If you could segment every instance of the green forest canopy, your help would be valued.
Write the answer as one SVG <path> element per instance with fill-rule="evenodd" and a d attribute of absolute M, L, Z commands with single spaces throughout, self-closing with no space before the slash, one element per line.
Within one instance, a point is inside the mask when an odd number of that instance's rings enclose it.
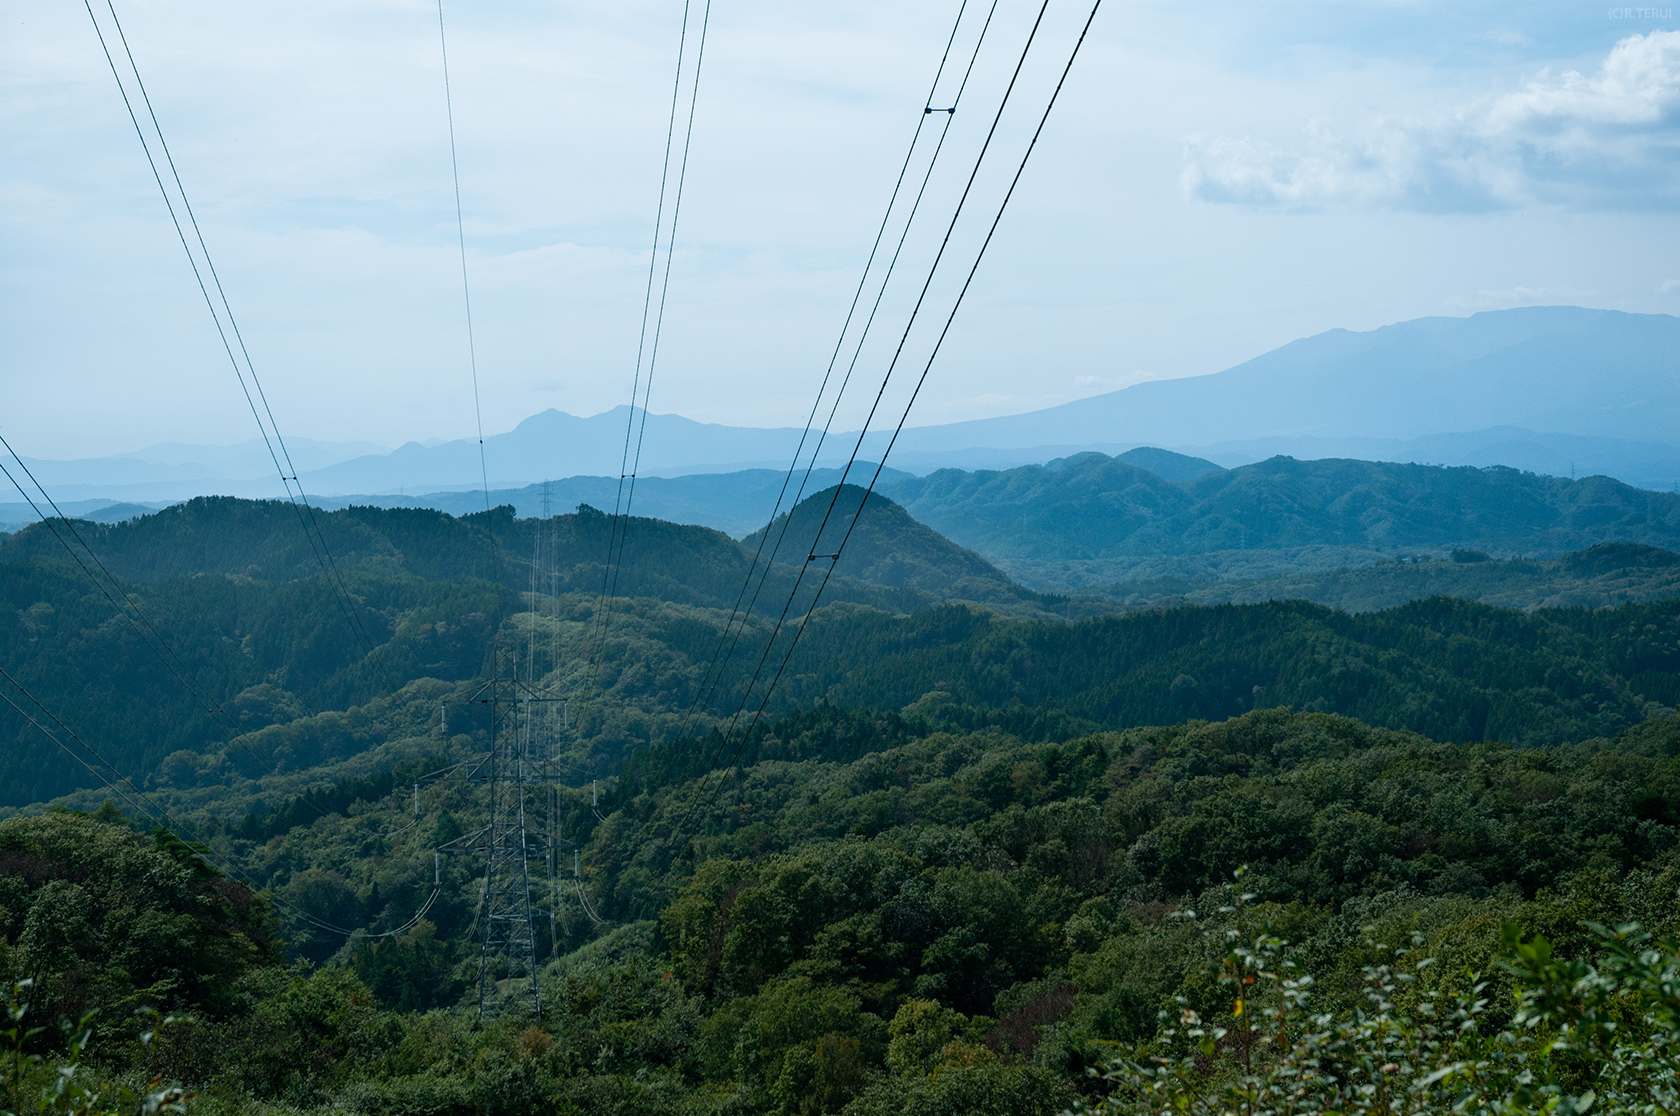
<path fill-rule="evenodd" d="M 470 1012 L 445 1011 L 471 986 L 477 952 L 460 905 L 391 940 L 352 944 L 287 970 L 254 949 L 226 950 L 240 972 L 221 1001 L 167 988 L 158 999 L 198 1009 L 151 1057 L 202 1090 L 201 1111 L 504 1112 L 969 1112 L 1054 1112 L 1094 1086 L 1085 1073 L 1123 1043 L 1161 1042 L 1158 1011 L 1178 999 L 1209 1018 L 1227 1010 L 1218 977 L 1225 927 L 1268 922 L 1329 1012 L 1358 1003 L 1364 965 L 1411 944 L 1438 960 L 1419 993 L 1446 995 L 1469 969 L 1491 980 L 1489 1025 L 1506 1025 L 1518 976 L 1499 967 L 1501 925 L 1544 935 L 1562 955 L 1591 955 L 1596 945 L 1582 918 L 1680 930 L 1680 719 L 1649 721 L 1612 738 L 1539 749 L 1444 744 L 1331 715 L 1261 710 L 1230 721 L 1138 729 L 1032 744 L 998 731 L 951 732 L 890 715 L 826 711 L 785 718 L 720 790 L 681 774 L 625 780 L 586 838 L 584 872 L 612 926 L 597 928 L 564 903 L 542 973 L 545 1018 L 473 1029 Z M 78 918 L 77 892 L 123 872 L 51 867 L 67 856 L 173 859 L 132 837 L 114 815 L 0 822 L 0 846 L 44 865 L 4 897 L 9 965 L 41 973 L 42 995 L 99 984 L 109 956 L 94 934 L 32 930 Z M 235 842 L 286 902 L 360 905 L 316 913 L 397 919 L 409 863 L 382 810 L 320 819 L 263 845 Z M 1233 864 L 1255 897 L 1246 912 L 1219 912 Z M 152 937 L 125 947 L 140 972 L 172 944 Z M 427 807 L 422 827 L 447 825 L 450 802 Z M 116 1035 L 107 1071 L 125 1064 Z"/>
<path fill-rule="evenodd" d="M 621 605 L 591 693 L 579 671 L 598 591 L 607 520 L 587 511 L 542 522 L 545 542 L 560 554 L 559 575 L 532 597 L 531 560 L 539 525 L 500 513 L 458 520 L 431 511 L 358 509 L 323 516 L 374 652 L 366 653 L 327 581 L 287 548 L 287 509 L 241 501 L 202 501 L 124 525 L 82 529 L 193 674 L 198 689 L 226 709 L 233 731 L 181 686 L 133 627 L 34 529 L 0 546 L 0 607 L 18 620 L 0 630 L 0 663 L 54 709 L 64 709 L 124 772 L 153 772 L 182 751 L 233 779 L 293 772 L 426 732 L 444 691 L 485 675 L 496 634 L 537 651 L 536 675 L 576 701 L 580 730 L 571 760 L 595 776 L 612 774 L 633 751 L 678 733 L 751 559 L 739 544 L 715 532 L 636 519 Z M 1445 740 L 1559 743 L 1612 734 L 1680 701 L 1680 603 L 1668 599 L 1610 609 L 1513 610 L 1443 598 L 1355 616 L 1299 602 L 1163 609 L 1069 623 L 1000 615 L 992 605 L 944 604 L 933 590 L 839 577 L 790 665 L 772 712 L 828 703 L 882 709 L 953 699 L 987 723 L 1034 739 L 1060 732 L 1216 718 L 1276 705 L 1344 714 Z M 0 718 L 0 738 L 19 761 L 0 772 L 0 801 L 19 806 L 65 793 L 85 777 L 9 709 Z M 768 629 L 759 623 L 746 634 L 701 729 L 733 710 Z M 764 589 L 774 600 L 792 581 L 778 566 Z"/>
<path fill-rule="evenodd" d="M 607 774 L 600 802 L 568 789 L 555 822 L 605 927 L 561 894 L 539 896 L 544 1018 L 474 1029 L 476 863 L 432 851 L 478 825 L 483 789 L 459 782 L 427 790 L 410 816 L 409 781 L 482 748 L 482 727 L 437 712 L 487 673 L 494 640 L 538 648 L 537 677 L 578 695 L 605 519 L 585 511 L 540 525 L 579 560 L 533 594 L 529 561 L 539 525 L 499 513 L 460 521 L 427 512 L 334 512 L 348 582 L 379 647 L 365 655 L 306 555 L 286 552 L 276 508 L 211 501 L 95 536 L 111 566 L 236 722 L 234 737 L 193 703 L 82 575 L 28 532 L 1 548 L 5 668 L 82 725 L 172 811 L 179 827 L 273 898 L 272 906 L 203 866 L 187 845 L 113 809 L 0 820 L 0 975 L 34 976 L 39 1010 L 99 1009 L 111 1033 L 99 1072 L 134 1077 L 158 1068 L 201 1089 L 203 1111 L 526 1112 L 1054 1112 L 1082 1095 L 1117 1043 L 1164 1044 L 1161 1010 L 1230 1011 L 1218 978 L 1231 872 L 1247 865 L 1252 918 L 1269 922 L 1328 1010 L 1351 1011 L 1368 965 L 1420 934 L 1442 984 L 1471 969 L 1495 981 L 1489 1026 L 1506 1026 L 1518 977 L 1498 967 L 1502 925 L 1544 935 L 1562 957 L 1586 958 L 1605 948 L 1583 919 L 1680 932 L 1680 630 L 1680 602 L 1521 611 L 1443 597 L 1355 616 L 1299 601 L 1175 608 L 1067 622 L 1002 614 L 916 586 L 844 581 L 794 657 L 771 721 L 725 743 L 710 715 L 692 740 L 679 730 L 749 556 L 717 532 L 636 522 L 645 550 L 601 664 L 599 697 L 577 703 L 571 785 Z M 5 722 L 5 793 L 16 807 L 71 789 L 74 772 L 16 720 Z M 128 1012 L 140 1000 L 195 1013 L 143 1052 Z M 443 882 L 423 921 L 389 938 L 346 940 L 307 921 L 396 930 L 426 901 L 436 871 Z"/>

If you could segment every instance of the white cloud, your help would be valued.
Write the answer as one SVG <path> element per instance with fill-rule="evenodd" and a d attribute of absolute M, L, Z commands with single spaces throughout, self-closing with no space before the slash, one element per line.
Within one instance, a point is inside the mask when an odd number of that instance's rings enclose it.
<path fill-rule="evenodd" d="M 1656 293 L 1662 295 L 1667 295 L 1680 294 L 1680 279 L 1671 278 L 1666 280 L 1657 288 Z"/>
<path fill-rule="evenodd" d="M 1498 98 L 1487 118 L 1495 130 L 1538 129 L 1569 132 L 1597 125 L 1671 126 L 1680 106 L 1680 32 L 1656 31 L 1624 39 L 1611 51 L 1597 76 L 1590 79 L 1572 70 L 1553 80 L 1546 76 L 1529 84 L 1522 92 Z"/>
<path fill-rule="evenodd" d="M 1181 185 L 1186 197 L 1201 201 L 1306 208 L 1351 204 L 1424 211 L 1484 211 L 1546 204 L 1589 208 L 1671 208 L 1680 197 L 1680 31 L 1656 31 L 1623 39 L 1609 52 L 1596 75 L 1544 72 L 1520 90 L 1469 104 L 1429 119 L 1378 118 L 1350 133 L 1315 122 L 1301 151 L 1248 139 L 1201 135 L 1188 136 Z"/>

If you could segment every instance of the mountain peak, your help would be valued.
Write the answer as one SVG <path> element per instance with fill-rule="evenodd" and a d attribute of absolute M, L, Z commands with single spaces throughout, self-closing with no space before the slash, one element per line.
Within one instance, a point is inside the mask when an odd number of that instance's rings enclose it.
<path fill-rule="evenodd" d="M 844 551 L 834 570 L 838 574 L 887 586 L 981 601 L 1019 598 L 1020 593 L 1008 577 L 977 554 L 958 545 L 910 516 L 903 507 L 878 492 L 869 494 L 859 486 L 848 484 L 811 495 L 766 527 L 741 541 L 750 552 L 766 540 L 776 562 L 799 566 L 809 557 Z"/>

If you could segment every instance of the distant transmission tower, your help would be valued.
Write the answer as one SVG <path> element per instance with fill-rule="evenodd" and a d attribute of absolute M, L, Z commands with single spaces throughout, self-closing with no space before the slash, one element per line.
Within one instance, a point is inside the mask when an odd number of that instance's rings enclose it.
<path fill-rule="evenodd" d="M 479 977 L 479 1013 L 482 1018 L 526 1012 L 540 1016 L 528 867 L 530 855 L 524 800 L 529 771 L 528 701 L 520 701 L 522 686 L 517 678 L 506 678 L 499 675 L 489 683 L 487 698 L 492 720 L 489 772 L 489 828 L 485 850 L 487 855 L 481 915 L 483 932 Z"/>
<path fill-rule="evenodd" d="M 460 774 L 427 780 L 485 781 L 489 794 L 489 824 L 481 831 L 485 843 L 474 847 L 486 857 L 479 917 L 482 931 L 477 1010 L 481 1018 L 526 1014 L 541 1016 L 529 867 L 533 859 L 552 866 L 551 835 L 532 831 L 526 807 L 528 789 L 537 786 L 545 801 L 552 795 L 553 777 L 544 735 L 537 730 L 539 711 L 564 699 L 551 697 L 519 677 L 513 654 L 498 654 L 496 675 L 466 699 L 444 703 L 487 705 L 490 715 L 490 751 L 455 768 Z"/>
<path fill-rule="evenodd" d="M 488 825 L 463 838 L 458 848 L 486 856 L 479 919 L 482 930 L 477 1009 L 481 1018 L 528 1014 L 540 1017 L 535 919 L 547 905 L 550 947 L 556 939 L 556 915 L 561 902 L 557 826 L 559 821 L 558 742 L 570 729 L 568 701 L 539 687 L 538 605 L 544 588 L 558 594 L 557 539 L 543 537 L 557 528 L 549 519 L 550 494 L 546 483 L 542 495 L 544 517 L 536 526 L 531 571 L 531 605 L 523 671 L 515 649 L 495 649 L 493 677 L 466 698 L 445 701 L 440 729 L 447 737 L 448 705 L 482 705 L 489 711 L 489 750 L 419 780 L 427 783 L 461 781 L 487 784 L 489 796 Z M 583 913 L 598 925 L 605 924 L 588 900 L 575 864 L 573 881 Z M 532 862 L 542 877 L 539 904 L 532 904 Z M 557 663 L 559 650 L 556 634 L 551 632 L 547 647 Z M 558 602 L 554 603 L 553 623 L 559 626 Z"/>

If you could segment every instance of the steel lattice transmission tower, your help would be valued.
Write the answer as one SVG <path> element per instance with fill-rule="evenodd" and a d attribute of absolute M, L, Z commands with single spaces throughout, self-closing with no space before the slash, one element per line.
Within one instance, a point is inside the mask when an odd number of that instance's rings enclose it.
<path fill-rule="evenodd" d="M 487 687 L 493 725 L 489 769 L 489 825 L 482 915 L 483 935 L 479 979 L 479 1015 L 483 1017 L 522 1013 L 540 1014 L 528 862 L 532 854 L 526 822 L 525 789 L 534 776 L 530 752 L 530 693 L 517 679 L 496 678 Z"/>
<path fill-rule="evenodd" d="M 489 797 L 488 824 L 473 836 L 483 835 L 484 843 L 468 846 L 486 856 L 478 923 L 482 928 L 478 1010 L 481 1017 L 523 1014 L 540 1015 L 530 870 L 534 858 L 545 875 L 552 877 L 552 835 L 531 826 L 541 815 L 527 815 L 527 796 L 535 786 L 544 805 L 553 794 L 549 707 L 563 702 L 519 678 L 508 655 L 506 669 L 499 654 L 497 675 L 465 700 L 447 701 L 444 706 L 462 704 L 486 705 L 490 714 L 490 751 L 458 766 L 459 774 L 444 777 L 487 784 Z"/>
<path fill-rule="evenodd" d="M 449 705 L 485 705 L 489 714 L 489 750 L 429 777 L 425 780 L 482 782 L 488 787 L 488 825 L 462 838 L 460 847 L 486 856 L 478 918 L 482 931 L 477 1010 L 481 1018 L 525 1014 L 541 1016 L 530 868 L 535 859 L 550 908 L 559 906 L 559 884 L 554 856 L 558 805 L 555 770 L 556 712 L 564 725 L 567 701 L 537 686 L 536 610 L 544 558 L 540 528 L 532 568 L 532 625 L 526 649 L 525 677 L 521 679 L 517 652 L 510 648 L 496 650 L 494 676 L 468 697 L 444 701 L 440 729 L 446 736 Z M 555 911 L 549 910 L 551 942 Z"/>

